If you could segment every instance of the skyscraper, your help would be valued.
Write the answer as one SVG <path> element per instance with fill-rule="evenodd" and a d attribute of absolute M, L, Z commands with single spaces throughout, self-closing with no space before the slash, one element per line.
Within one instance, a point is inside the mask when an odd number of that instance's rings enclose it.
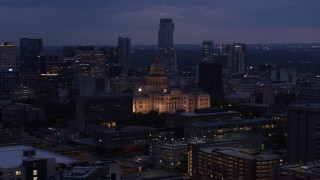
<path fill-rule="evenodd" d="M 130 56 L 131 46 L 131 42 L 130 38 L 126 37 L 122 37 L 121 34 L 118 38 L 118 53 L 119 63 L 122 64 L 124 72 L 126 76 L 128 75 L 128 71 L 130 66 Z"/>
<path fill-rule="evenodd" d="M 246 49 L 246 44 L 238 43 L 234 43 L 232 47 L 232 63 L 231 61 L 232 66 L 231 73 L 234 75 L 244 74 L 245 72 L 245 67 Z"/>
<path fill-rule="evenodd" d="M 158 49 L 160 57 L 160 61 L 162 62 L 166 69 L 166 72 L 168 76 L 172 76 L 176 75 L 177 65 L 175 52 L 173 46 L 173 37 L 174 25 L 172 21 L 172 19 L 164 18 L 165 19 L 160 19 L 160 22 L 158 34 Z"/>
<path fill-rule="evenodd" d="M 299 105 L 292 105 L 288 107 L 287 120 L 287 133 L 288 137 L 287 148 L 287 158 L 288 162 L 304 162 L 311 161 L 320 160 L 320 118 L 319 120 L 320 114 L 320 104 L 301 104 Z"/>
<path fill-rule="evenodd" d="M 213 53 L 214 43 L 213 41 L 205 40 L 207 41 L 203 41 L 202 46 L 202 60 L 205 61 L 213 61 Z"/>
<path fill-rule="evenodd" d="M 0 67 L 16 68 L 16 49 L 14 44 L 9 42 L 2 42 L 4 43 L 0 43 Z"/>
<path fill-rule="evenodd" d="M 3 42 L 5 43 L 0 43 L 0 91 L 5 92 L 12 90 L 13 86 L 13 77 L 16 65 L 16 52 L 15 45 L 9 42 Z"/>
<path fill-rule="evenodd" d="M 35 39 L 23 38 L 21 39 L 20 40 L 20 57 L 21 61 L 25 63 L 26 67 L 30 69 L 35 73 L 36 69 L 34 69 L 37 59 L 37 54 L 41 52 L 43 48 L 43 44 L 42 39 Z"/>
<path fill-rule="evenodd" d="M 210 94 L 210 106 L 218 105 L 222 102 L 224 94 L 223 92 L 222 75 L 222 67 L 221 63 L 212 61 L 203 61 L 199 63 L 199 85 L 200 89 L 201 89 L 209 94 Z"/>

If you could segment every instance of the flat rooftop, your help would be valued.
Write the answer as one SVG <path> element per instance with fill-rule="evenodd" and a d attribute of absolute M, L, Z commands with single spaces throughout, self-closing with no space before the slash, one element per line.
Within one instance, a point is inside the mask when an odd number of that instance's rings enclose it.
<path fill-rule="evenodd" d="M 317 177 L 320 177 L 320 161 L 311 161 L 313 162 L 299 163 L 295 163 L 287 164 L 280 166 L 280 169 L 284 170 L 288 172 L 297 173 L 306 174 Z"/>
<path fill-rule="evenodd" d="M 203 116 L 214 115 L 229 114 L 239 114 L 239 112 L 235 111 L 227 111 L 223 112 L 216 112 L 200 113 L 189 112 L 175 113 L 168 113 L 171 114 L 185 116 Z"/>
<path fill-rule="evenodd" d="M 280 156 L 275 154 L 270 151 L 257 151 L 253 149 L 240 148 L 224 147 L 219 148 L 215 147 L 203 147 L 205 148 L 200 148 L 200 152 L 201 151 L 209 153 L 212 153 L 212 151 L 218 152 L 226 155 L 243 159 L 251 160 L 264 161 L 280 159 L 282 157 Z"/>
<path fill-rule="evenodd" d="M 246 124 L 260 123 L 265 122 L 272 122 L 275 120 L 271 119 L 262 118 L 258 119 L 233 119 L 221 120 L 210 122 L 196 122 L 186 123 L 186 125 L 190 126 L 205 127 L 209 127 L 220 126 L 229 125 Z"/>
<path fill-rule="evenodd" d="M 136 180 L 140 180 L 163 179 L 183 179 L 183 175 L 178 173 L 171 172 L 158 169 L 152 169 L 154 170 L 150 170 L 139 172 L 131 173 L 124 176 L 124 179 Z"/>
<path fill-rule="evenodd" d="M 158 130 L 156 128 L 141 126 L 131 125 L 133 126 L 128 126 L 112 128 L 99 129 L 95 130 L 96 132 L 113 133 L 120 132 L 118 133 L 123 132 L 136 132 L 148 130 L 150 131 L 154 131 Z"/>
<path fill-rule="evenodd" d="M 47 151 L 29 146 L 22 145 L 18 145 L 16 146 L 8 146 L 0 147 L 0 168 L 13 168 L 18 167 L 22 165 L 22 161 L 25 160 L 41 159 L 54 158 L 56 159 L 56 163 L 69 164 L 76 162 L 76 161 L 71 158 L 61 155 Z M 36 152 L 37 153 L 33 156 L 24 156 L 23 153 L 24 150 L 35 150 Z"/>

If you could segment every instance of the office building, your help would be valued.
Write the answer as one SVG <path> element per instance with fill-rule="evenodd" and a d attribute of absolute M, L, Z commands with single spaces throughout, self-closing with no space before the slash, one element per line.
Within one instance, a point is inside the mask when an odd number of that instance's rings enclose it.
<path fill-rule="evenodd" d="M 311 161 L 320 160 L 320 118 L 319 120 L 320 114 L 320 104 L 303 104 L 299 105 L 293 105 L 288 107 L 287 118 L 288 127 L 287 132 L 288 136 L 287 149 L 288 162 L 304 162 Z"/>
<path fill-rule="evenodd" d="M 0 43 L 0 67 L 2 68 L 6 67 L 7 68 L 15 68 L 16 66 L 16 49 L 14 44 L 9 42 L 2 42 L 4 43 Z"/>
<path fill-rule="evenodd" d="M 75 57 L 75 47 L 71 45 L 65 45 L 65 47 L 64 45 L 62 49 L 63 53 L 63 58 L 68 58 Z"/>
<path fill-rule="evenodd" d="M 210 95 L 210 106 L 218 105 L 223 101 L 224 97 L 223 87 L 222 76 L 222 68 L 221 63 L 219 63 L 211 61 L 203 61 L 199 63 L 199 88 L 201 89 Z"/>
<path fill-rule="evenodd" d="M 272 152 L 266 151 L 261 151 L 253 149 L 242 148 L 226 147 L 204 147 L 190 146 L 188 150 L 188 175 L 198 179 L 246 179 L 250 180 L 261 179 L 271 179 L 272 173 L 272 167 L 283 163 L 283 157 Z"/>
<path fill-rule="evenodd" d="M 44 109 L 35 107 L 29 104 L 15 103 L 11 105 L 3 108 L 2 111 L 2 116 L 3 122 L 8 123 L 16 124 L 21 125 L 25 125 L 31 123 L 33 123 L 34 124 L 43 122 L 46 118 L 45 119 L 45 114 Z"/>
<path fill-rule="evenodd" d="M 22 143 L 22 137 L 21 130 L 19 129 L 0 128 L 0 146 L 13 145 L 19 144 Z"/>
<path fill-rule="evenodd" d="M 173 46 L 173 37 L 174 25 L 172 19 L 166 18 L 162 18 L 164 19 L 160 19 L 160 23 L 158 33 L 158 51 L 160 56 L 160 60 L 163 65 L 164 65 L 166 70 L 166 74 L 169 76 L 175 76 L 177 72 L 176 73 L 177 69 L 176 56 Z"/>
<path fill-rule="evenodd" d="M 0 43 L 0 92 L 7 94 L 13 89 L 14 85 L 14 81 L 13 79 L 16 72 L 16 50 L 15 45 L 9 42 L 2 42 L 4 43 Z"/>
<path fill-rule="evenodd" d="M 202 60 L 205 61 L 213 61 L 213 55 L 214 43 L 213 41 L 205 40 L 207 41 L 203 41 L 202 46 Z"/>
<path fill-rule="evenodd" d="M 61 171 L 68 165 L 75 163 L 73 159 L 60 155 L 50 152 L 44 150 L 38 149 L 29 146 L 19 145 L 14 146 L 4 146 L 0 147 L 0 179 L 9 180 L 7 179 L 35 180 L 46 179 Z"/>
<path fill-rule="evenodd" d="M 185 123 L 196 122 L 210 122 L 219 120 L 230 119 L 235 119 L 240 118 L 240 113 L 235 111 L 229 111 L 228 109 L 224 108 L 209 108 L 207 109 L 195 109 L 194 112 L 186 112 L 168 113 L 166 114 L 167 120 L 174 127 L 183 127 Z"/>
<path fill-rule="evenodd" d="M 99 51 L 95 51 L 77 50 L 76 53 L 76 76 L 80 78 L 85 77 L 94 77 L 105 76 L 106 74 L 106 68 L 105 64 L 106 60 L 104 55 L 103 52 Z M 89 47 L 82 47 L 80 48 L 90 49 Z"/>
<path fill-rule="evenodd" d="M 104 47 L 100 47 L 99 50 L 102 51 L 105 56 L 106 60 L 106 65 L 111 65 L 117 63 L 119 63 L 119 49 L 118 47 L 114 47 L 102 46 Z M 130 60 L 130 54 L 129 56 L 129 62 Z M 128 40 L 130 41 L 129 37 Z M 129 64 L 130 66 L 130 61 Z M 129 45 L 131 45 L 130 43 Z"/>
<path fill-rule="evenodd" d="M 159 134 L 158 130 L 155 128 L 140 126 L 125 126 L 123 127 L 118 127 L 106 129 L 96 129 L 93 133 L 93 141 L 96 145 L 107 146 L 105 147 L 126 146 L 130 146 L 140 144 L 146 144 L 150 142 L 156 141 L 156 138 L 158 138 Z"/>
<path fill-rule="evenodd" d="M 242 119 L 237 118 L 237 119 L 220 120 L 208 122 L 198 122 L 186 123 L 184 127 L 184 131 L 185 137 L 200 138 L 212 138 L 220 136 L 223 137 L 231 133 L 240 133 L 238 132 L 247 133 L 263 133 L 267 135 L 270 133 L 273 133 L 277 131 L 278 121 L 271 119 L 267 119 L 263 118 L 259 119 Z"/>
<path fill-rule="evenodd" d="M 272 81 L 277 82 L 282 82 L 282 83 L 295 85 L 297 81 L 297 74 L 295 69 L 293 68 L 280 68 L 282 69 L 272 70 L 271 73 L 271 77 Z"/>
<path fill-rule="evenodd" d="M 131 46 L 131 42 L 130 38 L 126 37 L 122 37 L 121 34 L 118 38 L 118 55 L 119 61 L 118 61 L 123 67 L 124 73 L 127 77 L 128 76 L 128 72 L 130 65 L 130 56 Z"/>
<path fill-rule="evenodd" d="M 232 75 L 240 75 L 245 73 L 246 67 L 246 44 L 238 43 L 234 43 L 232 46 L 232 52 L 231 50 L 232 55 L 231 66 L 231 71 Z"/>
<path fill-rule="evenodd" d="M 114 127 L 118 122 L 122 122 L 127 120 L 131 117 L 133 104 L 132 103 L 132 95 L 124 94 L 99 94 L 101 95 L 85 96 L 81 96 L 76 99 L 76 121 L 74 125 L 70 125 L 77 129 L 82 129 L 86 128 L 88 124 L 95 124 L 102 125 L 108 127 Z"/>
<path fill-rule="evenodd" d="M 20 57 L 21 61 L 25 63 L 26 67 L 31 70 L 32 73 L 36 73 L 36 66 L 35 66 L 37 59 L 38 54 L 43 51 L 43 43 L 42 39 L 37 39 L 23 38 L 21 39 L 20 40 Z"/>
<path fill-rule="evenodd" d="M 298 98 L 299 102 L 306 103 L 320 103 L 320 82 L 318 81 L 314 81 L 316 82 L 310 82 L 302 84 L 298 87 Z"/>

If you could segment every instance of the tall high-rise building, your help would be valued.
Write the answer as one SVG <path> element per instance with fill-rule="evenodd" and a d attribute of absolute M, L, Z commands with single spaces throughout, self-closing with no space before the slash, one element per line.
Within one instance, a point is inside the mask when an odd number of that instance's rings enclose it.
<path fill-rule="evenodd" d="M 74 57 L 75 55 L 75 47 L 72 45 L 67 45 L 63 46 L 63 57 L 66 58 Z"/>
<path fill-rule="evenodd" d="M 118 38 L 118 55 L 119 63 L 122 64 L 124 72 L 126 76 L 128 75 L 128 71 L 130 66 L 130 56 L 131 46 L 131 42 L 130 38 L 126 37 L 122 37 L 121 34 Z"/>
<path fill-rule="evenodd" d="M 223 101 L 224 95 L 223 89 L 222 74 L 222 67 L 221 63 L 212 61 L 203 61 L 199 63 L 199 85 L 200 89 L 201 89 L 209 94 L 210 94 L 210 105 L 213 106 L 218 105 Z"/>
<path fill-rule="evenodd" d="M 232 46 L 232 60 L 231 64 L 232 66 L 231 73 L 234 75 L 244 74 L 245 72 L 245 68 L 246 50 L 246 44 L 238 43 L 234 43 Z"/>
<path fill-rule="evenodd" d="M 164 18 L 165 19 L 160 19 L 160 23 L 158 33 L 158 49 L 160 57 L 160 61 L 162 62 L 166 69 L 166 72 L 168 76 L 172 76 L 176 75 L 177 71 L 176 55 L 173 46 L 173 37 L 174 25 L 172 19 Z"/>
<path fill-rule="evenodd" d="M 220 44 L 220 51 L 219 55 L 215 56 L 215 60 L 222 63 L 222 68 L 223 78 L 229 78 L 231 76 L 232 62 L 232 46 L 227 44 Z"/>
<path fill-rule="evenodd" d="M 34 69 L 37 59 L 37 57 L 38 53 L 42 52 L 43 47 L 43 43 L 42 39 L 37 39 L 24 38 L 20 39 L 20 57 L 21 61 L 25 63 L 26 67 L 34 71 L 36 71 L 36 69 Z"/>
<path fill-rule="evenodd" d="M 209 40 L 205 40 L 207 41 L 203 41 L 202 46 L 202 60 L 205 61 L 213 61 L 213 56 L 214 42 Z"/>
<path fill-rule="evenodd" d="M 2 42 L 4 43 L 0 43 L 0 67 L 7 67 L 12 68 L 16 67 L 16 49 L 14 44 L 9 42 Z"/>
<path fill-rule="evenodd" d="M 3 42 L 5 43 L 0 43 L 0 91 L 5 92 L 12 90 L 13 86 L 13 76 L 15 72 L 16 62 L 16 50 L 15 45 L 9 42 Z"/>
<path fill-rule="evenodd" d="M 287 133 L 288 137 L 287 148 L 287 154 L 288 162 L 305 162 L 309 161 L 320 160 L 320 106 L 317 102 L 317 104 L 307 104 L 295 105 L 289 106 L 287 116 Z"/>

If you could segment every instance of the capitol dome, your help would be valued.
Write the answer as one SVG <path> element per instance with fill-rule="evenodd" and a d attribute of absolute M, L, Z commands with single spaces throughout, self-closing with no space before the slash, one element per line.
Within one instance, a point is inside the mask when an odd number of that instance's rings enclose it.
<path fill-rule="evenodd" d="M 147 78 L 147 90 L 152 91 L 162 91 L 165 89 L 167 89 L 167 77 L 165 71 L 165 69 L 161 62 L 159 60 L 159 56 L 156 56 L 155 61 L 151 66 L 150 69 L 149 75 Z"/>

